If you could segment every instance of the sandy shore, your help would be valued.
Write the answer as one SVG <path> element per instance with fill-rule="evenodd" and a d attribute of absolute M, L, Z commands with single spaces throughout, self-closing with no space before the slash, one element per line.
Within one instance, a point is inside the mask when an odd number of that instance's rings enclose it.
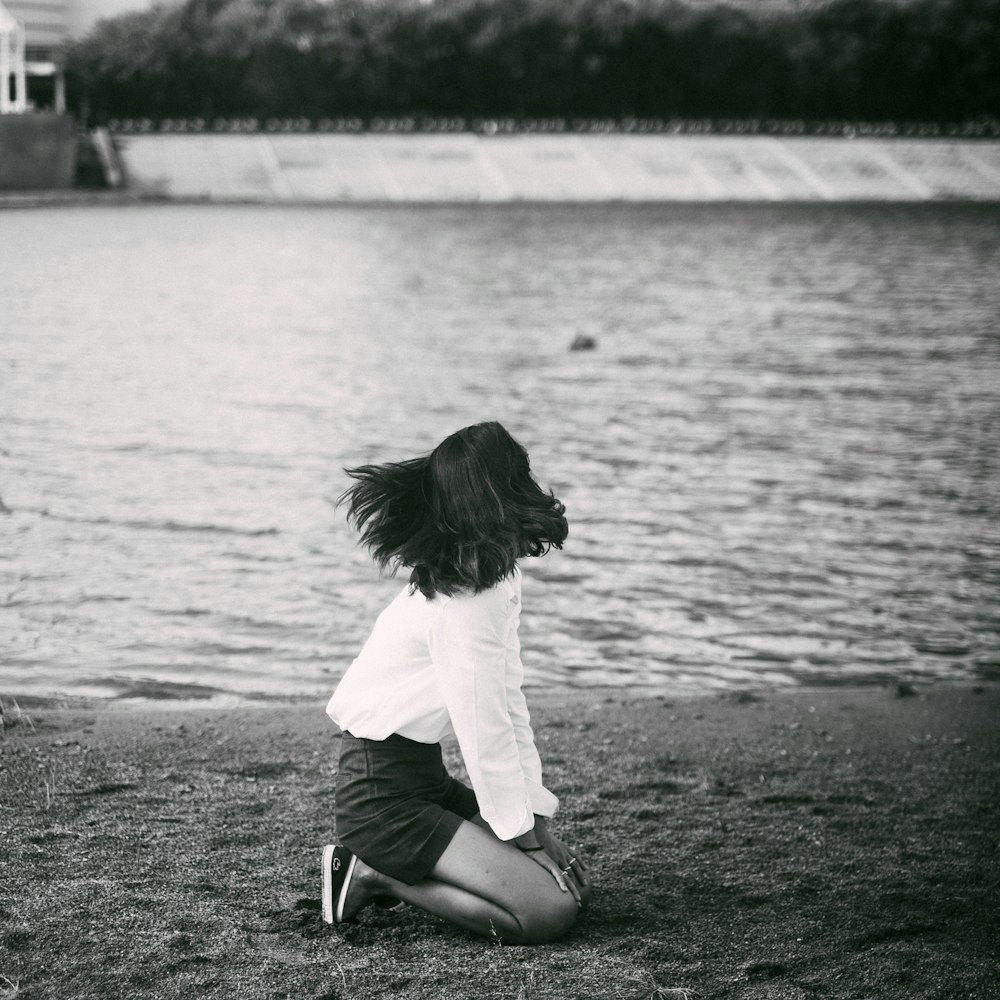
<path fill-rule="evenodd" d="M 63 190 L 45 190 L 14 192 L 0 191 L 0 210 L 9 209 L 94 206 L 111 205 L 133 205 L 163 200 L 133 192 L 122 190 L 109 191 L 74 188 Z"/>
<path fill-rule="evenodd" d="M 891 997 L 989 1000 L 1000 995 L 1000 687 L 971 688 L 796 690 L 681 700 L 631 698 L 616 691 L 534 696 L 533 713 L 549 784 L 563 799 L 560 830 L 591 862 L 596 881 L 595 905 L 562 944 L 538 949 L 503 947 L 473 938 L 417 911 L 369 911 L 353 926 L 332 930 L 319 920 L 318 851 L 330 837 L 336 733 L 318 705 L 237 709 L 39 710 L 8 720 L 0 752 L 0 997 L 37 998 L 467 998 L 856 998 Z"/>

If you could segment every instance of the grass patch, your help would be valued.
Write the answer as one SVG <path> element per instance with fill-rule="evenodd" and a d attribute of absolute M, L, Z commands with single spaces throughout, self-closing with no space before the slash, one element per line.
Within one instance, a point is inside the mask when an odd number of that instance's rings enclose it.
<path fill-rule="evenodd" d="M 976 697 L 961 690 L 899 700 L 892 692 L 799 694 L 759 702 L 706 698 L 682 713 L 653 699 L 603 703 L 598 717 L 586 696 L 534 711 L 541 756 L 566 762 L 550 769 L 549 782 L 563 801 L 557 829 L 589 862 L 596 882 L 593 906 L 561 943 L 541 948 L 511 947 L 476 938 L 418 910 L 367 910 L 356 924 L 334 929 L 321 922 L 318 879 L 320 849 L 331 839 L 336 733 L 319 708 L 96 713 L 87 719 L 46 709 L 34 728 L 19 719 L 0 742 L 0 999 L 175 1000 L 202 997 L 249 1000 L 464 1000 L 471 997 L 510 1000 L 804 1000 L 906 995 L 909 1000 L 989 999 L 994 988 L 1000 885 L 996 864 L 1000 771 L 999 694 L 991 688 Z M 592 723 L 589 731 L 561 723 L 573 712 Z M 449 746 L 445 758 L 457 769 L 458 752 Z"/>
<path fill-rule="evenodd" d="M 12 698 L 5 700 L 0 697 L 0 740 L 16 729 L 35 731 L 35 726 L 31 716 L 22 710 L 16 699 Z"/>

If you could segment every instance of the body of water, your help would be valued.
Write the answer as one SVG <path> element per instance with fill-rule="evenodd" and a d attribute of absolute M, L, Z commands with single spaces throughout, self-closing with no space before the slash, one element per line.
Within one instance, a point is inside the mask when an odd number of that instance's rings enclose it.
<path fill-rule="evenodd" d="M 0 213 L 0 694 L 119 697 L 325 697 L 402 581 L 380 580 L 330 501 L 346 486 L 341 466 L 422 454 L 459 425 L 498 418 L 529 448 L 538 478 L 565 500 L 572 529 L 564 551 L 526 562 L 522 638 L 529 684 L 691 688 L 1000 676 L 1000 208 L 985 206 L 672 206 L 429 207 L 425 208 L 98 207 Z M 580 333 L 597 341 L 593 351 L 567 349 Z"/>

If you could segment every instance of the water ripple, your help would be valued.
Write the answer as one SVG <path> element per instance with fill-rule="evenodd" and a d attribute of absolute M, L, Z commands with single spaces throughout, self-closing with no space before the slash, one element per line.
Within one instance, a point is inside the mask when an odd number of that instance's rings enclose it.
<path fill-rule="evenodd" d="M 24 507 L 17 510 L 27 513 L 33 513 L 45 518 L 66 523 L 121 527 L 146 531 L 206 533 L 220 535 L 238 535 L 248 537 L 259 537 L 279 535 L 279 530 L 275 528 L 245 529 L 222 525 L 210 524 L 182 523 L 170 520 L 164 521 L 129 519 L 117 519 L 105 517 L 81 517 L 62 514 L 54 514 L 46 508 L 38 508 Z"/>
<path fill-rule="evenodd" d="M 163 207 L 6 213 L 3 239 L 20 250 L 0 271 L 0 649 L 0 691 L 120 698 L 322 697 L 361 645 L 374 616 L 402 584 L 380 579 L 329 502 L 344 486 L 342 466 L 418 454 L 459 425 L 495 416 L 528 444 L 536 473 L 566 501 L 572 529 L 565 550 L 525 564 L 523 646 L 529 684 L 690 689 L 955 677 L 1000 681 L 1000 459 L 995 444 L 1000 434 L 1000 209 L 989 206 L 593 206 L 342 209 Z M 578 333 L 595 338 L 595 351 L 568 351 Z"/>

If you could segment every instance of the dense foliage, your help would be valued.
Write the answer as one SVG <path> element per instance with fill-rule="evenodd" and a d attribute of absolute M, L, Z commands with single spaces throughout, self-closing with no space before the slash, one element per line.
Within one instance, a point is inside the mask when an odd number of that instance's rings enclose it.
<path fill-rule="evenodd" d="M 76 108 L 93 122 L 124 116 L 219 118 L 236 116 L 359 117 L 412 115 L 516 117 L 701 117 L 948 121 L 1000 115 L 1000 0 L 843 0 L 764 17 L 725 7 L 695 9 L 671 0 L 193 0 L 103 21 L 69 52 L 68 67 Z"/>

